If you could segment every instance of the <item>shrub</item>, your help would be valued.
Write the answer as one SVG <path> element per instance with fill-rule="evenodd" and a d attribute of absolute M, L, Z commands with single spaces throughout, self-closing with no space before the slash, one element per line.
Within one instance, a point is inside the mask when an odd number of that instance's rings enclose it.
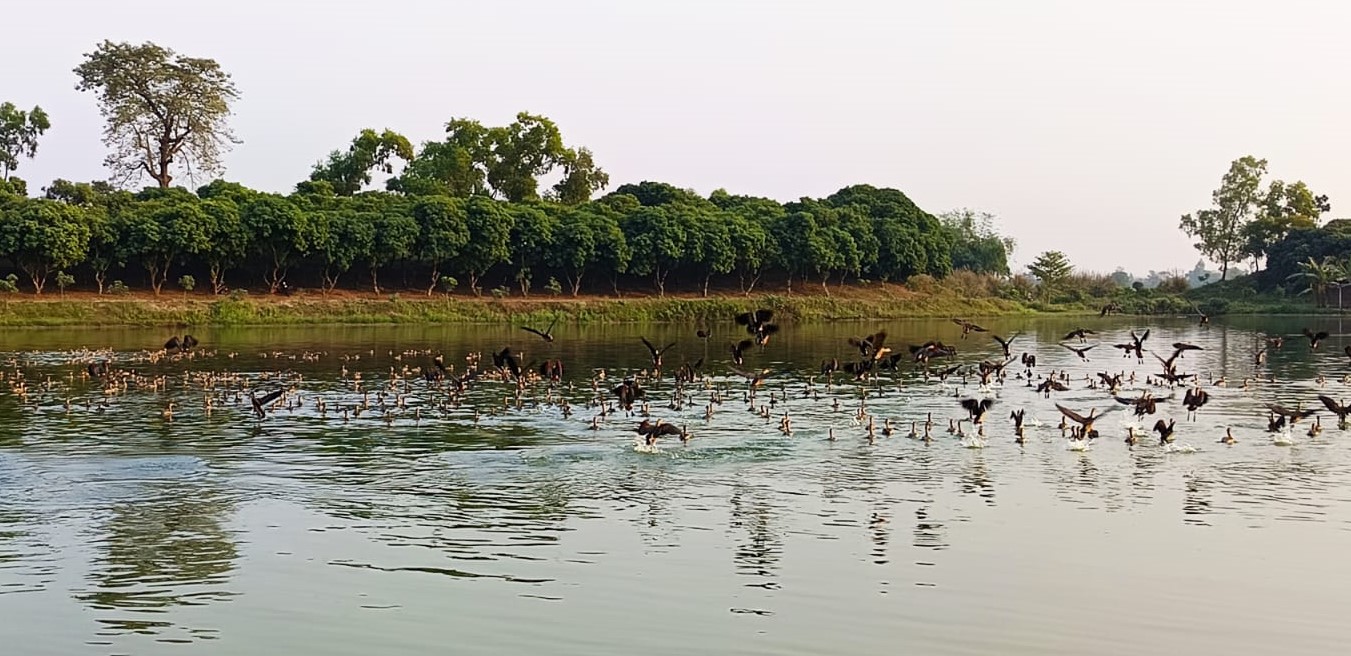
<path fill-rule="evenodd" d="M 491 295 L 496 299 L 500 300 L 504 298 L 509 295 L 510 291 L 507 287 L 503 286 L 499 286 L 491 289 Z"/>
<path fill-rule="evenodd" d="M 130 292 L 129 288 L 120 280 L 113 280 L 108 289 L 111 294 L 118 295 L 125 295 Z"/>
<path fill-rule="evenodd" d="M 177 284 L 185 291 L 185 295 L 193 290 L 195 286 L 195 280 L 193 276 L 185 274 L 178 279 Z"/>
<path fill-rule="evenodd" d="M 551 276 L 544 288 L 552 295 L 556 297 L 562 294 L 563 289 L 561 284 L 555 277 Z"/>
<path fill-rule="evenodd" d="M 932 276 L 922 273 L 910 277 L 905 281 L 905 285 L 909 288 L 917 292 L 928 294 L 934 293 L 938 288 L 938 281 Z"/>
<path fill-rule="evenodd" d="M 61 294 L 63 297 L 67 288 L 75 284 L 75 280 L 74 276 L 64 271 L 58 271 L 55 280 Z"/>
<path fill-rule="evenodd" d="M 18 293 L 18 276 L 12 273 L 0 280 L 0 292 L 9 293 Z"/>
<path fill-rule="evenodd" d="M 1191 288 L 1186 278 L 1181 276 L 1170 276 L 1160 281 L 1156 289 L 1161 293 L 1174 294 L 1181 294 L 1186 292 Z"/>
<path fill-rule="evenodd" d="M 444 293 L 449 294 L 453 293 L 458 284 L 458 280 L 451 276 L 442 276 L 439 281 L 439 284 Z"/>

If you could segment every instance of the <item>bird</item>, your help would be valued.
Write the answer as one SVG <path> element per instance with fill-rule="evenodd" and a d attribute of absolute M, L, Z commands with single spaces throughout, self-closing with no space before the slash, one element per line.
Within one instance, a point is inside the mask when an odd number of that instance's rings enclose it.
<path fill-rule="evenodd" d="M 771 374 L 771 370 L 767 369 L 763 369 L 757 372 L 748 372 L 732 367 L 732 371 L 748 379 L 750 388 L 753 389 L 762 385 L 765 379 Z"/>
<path fill-rule="evenodd" d="M 956 324 L 962 327 L 961 339 L 966 339 L 969 333 L 974 332 L 987 332 L 987 329 L 976 324 L 966 319 L 958 318 L 952 318 L 951 321 Z"/>
<path fill-rule="evenodd" d="M 1348 420 L 1348 416 L 1351 415 L 1351 406 L 1338 402 L 1330 397 L 1325 395 L 1319 395 L 1317 398 L 1322 402 L 1327 409 L 1338 417 L 1338 423 L 1339 427 L 1345 428 Z"/>
<path fill-rule="evenodd" d="M 1232 428 L 1226 428 L 1226 432 L 1224 436 L 1219 440 L 1220 443 L 1228 445 L 1232 445 L 1236 443 L 1236 440 L 1232 434 Z"/>
<path fill-rule="evenodd" d="M 1065 344 L 1059 344 L 1063 347 L 1073 352 L 1083 361 L 1088 362 L 1089 360 L 1086 354 L 1091 349 L 1096 347 L 1097 345 L 1091 345 L 1086 347 L 1078 348 Z"/>
<path fill-rule="evenodd" d="M 1203 350 L 1202 347 L 1193 344 L 1182 342 L 1176 342 L 1172 345 L 1175 351 L 1175 356 L 1185 357 L 1185 352 L 1192 350 Z"/>
<path fill-rule="evenodd" d="M 557 382 L 561 380 L 564 370 L 564 366 L 561 359 L 547 359 L 539 366 L 539 373 L 542 378 L 550 381 Z"/>
<path fill-rule="evenodd" d="M 284 389 L 276 389 L 260 397 L 250 393 L 250 399 L 253 411 L 258 418 L 260 419 L 266 416 L 266 411 L 267 407 L 284 393 Z"/>
<path fill-rule="evenodd" d="M 1147 389 L 1140 397 L 1134 398 L 1130 398 L 1118 396 L 1113 397 L 1117 402 L 1134 408 L 1134 414 L 1138 417 L 1142 417 L 1148 414 L 1155 414 L 1157 407 L 1157 400 Z"/>
<path fill-rule="evenodd" d="M 1081 344 L 1082 343 L 1086 342 L 1086 335 L 1096 335 L 1094 331 L 1080 327 L 1069 332 L 1061 341 L 1067 341 L 1074 338 L 1078 338 Z"/>
<path fill-rule="evenodd" d="M 779 331 L 779 326 L 771 323 L 774 312 L 768 309 L 757 309 L 757 310 L 736 315 L 735 320 L 738 324 L 746 327 L 748 333 L 754 336 L 757 345 L 763 346 L 767 344 L 770 336 Z"/>
<path fill-rule="evenodd" d="M 181 345 L 179 337 L 176 334 L 164 343 L 163 350 L 167 351 L 180 349 Z"/>
<path fill-rule="evenodd" d="M 743 364 L 744 360 L 744 351 L 754 346 L 754 341 L 747 339 L 730 345 L 731 354 L 733 363 L 739 366 Z"/>
<path fill-rule="evenodd" d="M 1198 386 L 1185 392 L 1183 402 L 1188 412 L 1189 417 L 1194 418 L 1196 412 L 1209 401 L 1209 394 Z"/>
<path fill-rule="evenodd" d="M 513 379 L 520 380 L 521 374 L 521 366 L 519 356 L 512 352 L 511 347 L 505 347 L 499 352 L 493 353 L 492 356 L 495 367 L 499 370 L 510 374 Z"/>
<path fill-rule="evenodd" d="M 1000 344 L 1005 358 L 1011 357 L 1010 347 L 1012 343 L 1021 333 L 1016 333 L 1006 339 L 1002 338 L 997 335 L 992 335 L 993 339 Z"/>
<path fill-rule="evenodd" d="M 1099 316 L 1104 317 L 1114 312 L 1118 313 L 1121 312 L 1121 305 L 1115 301 L 1113 301 L 1101 307 Z"/>
<path fill-rule="evenodd" d="M 1329 337 L 1329 333 L 1326 331 L 1315 332 L 1306 327 L 1302 330 L 1302 334 L 1309 339 L 1310 345 L 1310 350 L 1316 350 L 1322 341 L 1323 340 Z"/>
<path fill-rule="evenodd" d="M 1271 412 L 1284 418 L 1288 418 L 1292 425 L 1302 419 L 1314 415 L 1317 410 L 1310 410 L 1302 409 L 1302 403 L 1297 405 L 1295 409 L 1290 409 L 1278 404 L 1269 404 L 1268 407 Z"/>
<path fill-rule="evenodd" d="M 528 326 L 522 326 L 521 328 L 526 331 L 539 336 L 546 342 L 553 342 L 555 338 L 552 333 L 558 319 L 555 317 L 546 330 L 542 331 Z"/>
<path fill-rule="evenodd" d="M 681 437 L 682 441 L 688 441 L 688 433 L 681 428 L 672 424 L 665 423 L 659 418 L 655 423 L 645 418 L 638 426 L 635 431 L 644 437 L 646 446 L 652 446 L 661 435 L 673 435 Z"/>
<path fill-rule="evenodd" d="M 646 337 L 639 337 L 650 353 L 653 368 L 660 369 L 662 365 L 662 355 L 676 344 L 673 342 L 661 348 L 656 348 Z"/>
<path fill-rule="evenodd" d="M 1159 433 L 1160 439 L 1160 446 L 1165 445 L 1173 441 L 1174 437 L 1175 419 L 1170 419 L 1165 423 L 1164 419 L 1159 419 L 1154 425 L 1153 430 Z"/>
<path fill-rule="evenodd" d="M 961 400 L 960 405 L 970 413 L 973 424 L 982 424 L 988 411 L 995 403 L 994 399 L 981 399 L 970 398 Z"/>
<path fill-rule="evenodd" d="M 1035 368 L 1037 360 L 1035 355 L 1027 352 L 1024 352 L 1021 357 L 1021 363 L 1029 369 Z"/>
<path fill-rule="evenodd" d="M 622 408 L 627 411 L 631 411 L 634 402 L 645 397 L 645 391 L 635 379 L 630 378 L 623 381 L 611 390 L 613 394 L 617 397 Z"/>
<path fill-rule="evenodd" d="M 1079 424 L 1085 437 L 1097 437 L 1097 432 L 1094 428 L 1094 424 L 1096 420 L 1109 413 L 1110 409 L 1099 414 L 1096 408 L 1092 409 L 1086 417 L 1057 403 L 1056 407 L 1063 415 Z"/>
<path fill-rule="evenodd" d="M 862 357 L 866 359 L 872 358 L 875 354 L 882 346 L 888 334 L 884 330 L 861 338 L 851 337 L 847 339 L 848 343 L 858 349 Z"/>

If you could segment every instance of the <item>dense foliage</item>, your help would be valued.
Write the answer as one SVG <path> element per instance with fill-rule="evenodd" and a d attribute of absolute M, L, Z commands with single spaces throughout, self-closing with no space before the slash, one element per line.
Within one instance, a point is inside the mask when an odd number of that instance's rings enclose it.
<path fill-rule="evenodd" d="M 594 201 L 532 199 L 512 202 L 481 194 L 354 192 L 364 181 L 364 167 L 407 152 L 403 143 L 369 131 L 359 136 L 350 151 L 334 153 L 290 195 L 266 193 L 218 180 L 196 190 L 151 187 L 134 194 L 105 184 L 57 181 L 46 187 L 42 198 L 28 198 L 6 183 L 0 193 L 0 269 L 14 269 L 38 294 L 57 273 L 103 292 L 111 279 L 159 291 L 185 274 L 207 282 L 214 293 L 227 291 L 227 279 L 242 285 L 261 285 L 273 292 L 305 286 L 329 291 L 344 283 L 374 290 L 415 288 L 431 294 L 452 278 L 477 295 L 486 287 L 508 287 L 528 296 L 533 289 L 563 286 L 574 296 L 588 287 L 616 291 L 623 285 L 641 285 L 662 293 L 671 289 L 707 291 L 727 285 L 748 293 L 765 279 L 789 286 L 805 282 L 824 288 L 859 280 L 903 280 L 919 274 L 941 278 L 954 270 L 954 257 L 976 272 L 1008 271 L 1003 241 L 960 222 L 948 225 L 917 207 L 900 191 L 861 185 L 843 189 L 828 197 L 786 203 L 717 191 L 707 197 L 660 182 L 629 183 Z M 515 184 L 523 195 L 534 186 L 528 181 Z M 990 242 L 973 249 L 972 240 Z"/>

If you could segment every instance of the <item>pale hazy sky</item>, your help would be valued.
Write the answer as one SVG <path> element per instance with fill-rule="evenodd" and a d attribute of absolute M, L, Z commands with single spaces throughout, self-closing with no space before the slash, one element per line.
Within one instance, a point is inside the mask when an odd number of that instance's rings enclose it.
<path fill-rule="evenodd" d="M 36 158 L 17 171 L 36 190 L 54 178 L 103 179 L 101 124 L 92 95 L 75 92 L 73 69 L 100 40 L 152 41 L 186 54 L 217 59 L 243 92 L 232 123 L 243 142 L 228 156 L 226 177 L 263 190 L 289 191 L 327 151 L 343 146 L 362 128 L 392 128 L 416 142 L 438 138 L 451 116 L 505 125 L 519 109 L 547 115 L 559 123 L 568 144 L 589 146 L 616 185 L 649 178 L 707 193 L 717 188 L 787 201 L 861 183 L 899 188 L 930 213 L 965 206 L 995 213 L 1018 243 L 1019 264 L 1046 249 L 1063 249 L 1078 267 L 1102 271 L 1191 268 L 1198 256 L 1177 228 L 1178 215 L 1204 206 L 1230 161 L 1247 153 L 1267 158 L 1274 177 L 1303 180 L 1332 199 L 1333 216 L 1351 216 L 1351 77 L 1351 2 L 1301 0 L 1061 0 L 760 0 L 268 1 L 50 0 L 7 4 L 0 48 L 0 100 L 45 107 L 53 121 Z"/>

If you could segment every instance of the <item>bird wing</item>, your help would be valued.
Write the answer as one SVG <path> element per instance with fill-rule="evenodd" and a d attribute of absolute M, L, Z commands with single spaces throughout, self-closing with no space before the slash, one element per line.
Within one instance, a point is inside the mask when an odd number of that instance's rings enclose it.
<path fill-rule="evenodd" d="M 754 319 L 756 323 L 766 323 L 772 320 L 774 313 L 772 310 L 766 309 L 757 309 L 754 314 Z"/>
<path fill-rule="evenodd" d="M 1329 411 L 1340 416 L 1345 412 L 1344 408 L 1336 401 L 1325 395 L 1319 395 L 1317 398 L 1327 407 Z"/>
<path fill-rule="evenodd" d="M 261 397 L 257 397 L 258 405 L 264 407 L 270 404 L 280 397 L 285 390 L 279 389 L 270 392 Z"/>
<path fill-rule="evenodd" d="M 553 329 L 558 322 L 558 318 L 556 315 L 545 332 L 546 335 L 551 334 Z"/>
<path fill-rule="evenodd" d="M 747 349 L 753 346 L 754 344 L 753 340 L 745 339 L 747 340 L 742 340 L 735 345 L 735 349 L 739 351 Z"/>
<path fill-rule="evenodd" d="M 960 405 L 969 412 L 974 414 L 980 410 L 980 403 L 977 399 L 971 398 L 961 400 Z"/>
<path fill-rule="evenodd" d="M 546 333 L 538 330 L 534 328 L 526 326 L 522 326 L 521 329 L 527 332 L 532 333 L 541 337 L 546 337 Z"/>
<path fill-rule="evenodd" d="M 988 332 L 986 328 L 980 326 L 973 323 L 968 324 L 971 330 L 977 332 Z"/>
<path fill-rule="evenodd" d="M 644 336 L 640 336 L 640 339 L 645 346 L 653 356 L 658 355 L 658 351 L 654 345 L 648 340 Z"/>
<path fill-rule="evenodd" d="M 735 320 L 737 324 L 744 326 L 750 325 L 752 318 L 752 314 L 748 312 L 736 315 Z"/>
<path fill-rule="evenodd" d="M 1326 339 L 1330 336 L 1329 332 L 1325 331 L 1320 331 L 1314 335 L 1316 340 L 1321 340 Z"/>
<path fill-rule="evenodd" d="M 1064 416 L 1082 425 L 1089 423 L 1089 419 L 1072 410 L 1069 409 L 1057 403 L 1055 406 Z"/>

